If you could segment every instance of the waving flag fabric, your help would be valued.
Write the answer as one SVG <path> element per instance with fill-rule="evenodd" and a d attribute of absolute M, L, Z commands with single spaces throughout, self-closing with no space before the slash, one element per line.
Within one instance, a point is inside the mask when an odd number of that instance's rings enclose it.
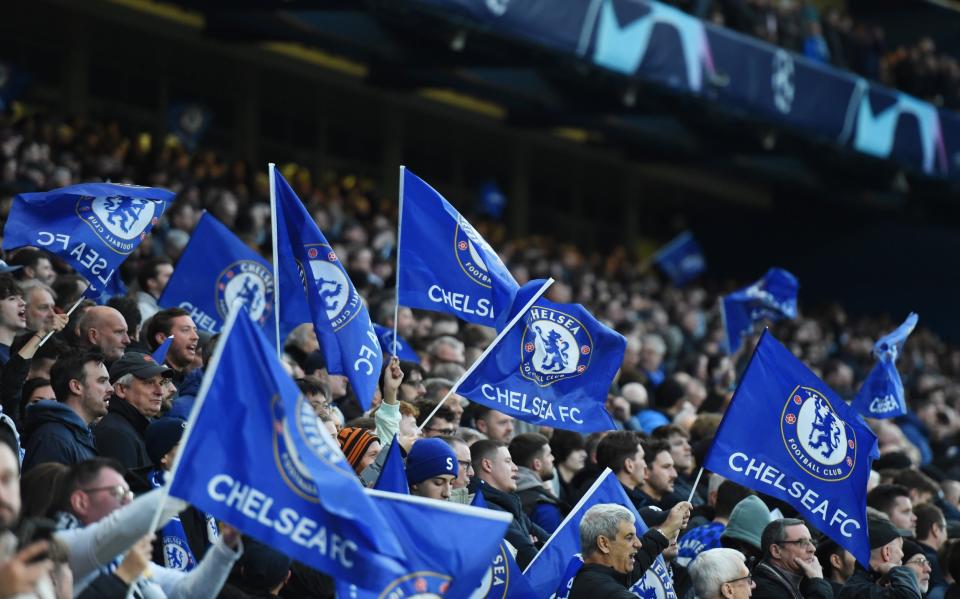
<path fill-rule="evenodd" d="M 877 362 L 866 378 L 853 402 L 853 406 L 863 415 L 870 418 L 891 418 L 906 414 L 907 411 L 902 380 L 896 366 L 896 362 L 902 352 L 903 345 L 918 322 L 918 314 L 910 313 L 905 321 L 897 329 L 878 340 L 873 347 L 873 353 Z"/>

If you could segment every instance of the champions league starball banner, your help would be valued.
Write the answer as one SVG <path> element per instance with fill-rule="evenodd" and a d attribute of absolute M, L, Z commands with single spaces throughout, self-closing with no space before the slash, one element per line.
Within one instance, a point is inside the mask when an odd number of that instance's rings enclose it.
<path fill-rule="evenodd" d="M 244 310 L 235 310 L 227 320 L 222 338 L 205 375 L 171 477 L 170 493 L 299 561 L 338 578 L 370 589 L 406 575 L 405 553 L 392 527 L 365 493 L 352 468 L 292 379 L 287 375 L 271 347 Z"/>
<path fill-rule="evenodd" d="M 616 426 L 605 407 L 609 387 L 621 364 L 626 347 L 625 338 L 597 321 L 587 310 L 578 304 L 557 304 L 541 297 L 459 384 L 455 391 L 468 399 L 532 424 L 583 432 L 615 430 Z M 524 307 L 545 282 L 534 279 L 517 292 L 514 311 Z"/>
<path fill-rule="evenodd" d="M 3 249 L 8 250 L 26 246 L 38 247 L 60 257 L 90 283 L 84 295 L 96 300 L 111 288 L 111 278 L 120 276 L 115 272 L 121 263 L 133 252 L 152 230 L 174 196 L 173 192 L 164 189 L 107 183 L 85 183 L 40 193 L 26 193 L 15 196 L 4 230 Z"/>
<path fill-rule="evenodd" d="M 495 328 L 502 313 L 507 312 L 518 285 L 497 254 L 469 222 L 436 191 L 404 167 L 401 167 L 401 207 L 398 254 L 398 302 L 404 306 L 448 313 L 468 322 Z"/>
<path fill-rule="evenodd" d="M 179 307 L 187 310 L 199 329 L 214 333 L 219 332 L 234 302 L 240 300 L 253 321 L 260 325 L 267 338 L 275 345 L 274 302 L 275 289 L 272 265 L 247 246 L 211 214 L 204 211 L 158 302 L 162 307 Z"/>
<path fill-rule="evenodd" d="M 704 464 L 705 468 L 739 484 L 787 502 L 800 512 L 801 517 L 850 552 L 865 568 L 868 564 L 870 551 L 866 523 L 866 487 L 873 460 L 878 456 L 877 439 L 858 414 L 766 330 L 761 338 L 726 411 Z"/>

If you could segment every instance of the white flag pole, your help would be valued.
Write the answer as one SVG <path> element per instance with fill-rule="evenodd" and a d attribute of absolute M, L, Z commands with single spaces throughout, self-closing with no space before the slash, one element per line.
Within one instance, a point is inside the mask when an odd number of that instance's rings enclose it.
<path fill-rule="evenodd" d="M 270 191 L 271 224 L 272 230 L 272 247 L 273 257 L 272 264 L 273 268 L 274 304 L 274 314 L 275 326 L 277 357 L 282 360 L 282 355 L 283 341 L 280 337 L 280 300 L 279 275 L 278 234 L 278 225 L 276 204 L 275 175 L 275 163 L 268 163 L 268 172 Z"/>
<path fill-rule="evenodd" d="M 401 165 L 399 171 L 399 206 L 397 236 L 397 258 L 395 272 L 395 277 L 396 281 L 395 288 L 395 301 L 393 321 L 393 341 L 391 350 L 394 357 L 397 355 L 398 335 L 399 293 L 400 283 L 399 273 L 400 267 L 400 244 L 402 229 L 405 166 Z"/>

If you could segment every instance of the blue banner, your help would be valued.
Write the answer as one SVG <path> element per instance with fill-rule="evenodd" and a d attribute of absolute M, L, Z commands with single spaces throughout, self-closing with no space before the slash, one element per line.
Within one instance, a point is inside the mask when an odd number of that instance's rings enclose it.
<path fill-rule="evenodd" d="M 481 583 L 470 596 L 473 599 L 539 599 L 527 581 L 506 542 L 501 540 L 498 550 L 494 555 L 493 559 L 482 579 Z M 474 496 L 471 505 L 480 508 L 489 509 L 481 492 L 477 492 Z"/>
<path fill-rule="evenodd" d="M 518 286 L 498 255 L 470 224 L 436 190 L 401 166 L 401 206 L 398 266 L 398 300 L 401 305 L 451 314 L 468 322 L 494 327 L 501 312 L 507 312 Z"/>
<path fill-rule="evenodd" d="M 171 334 L 163 341 L 151 355 L 152 360 L 156 363 L 161 365 L 165 363 L 165 360 L 175 336 Z"/>
<path fill-rule="evenodd" d="M 873 354 L 878 361 L 864 381 L 853 402 L 853 407 L 866 417 L 873 418 L 891 418 L 906 414 L 907 410 L 902 380 L 896 366 L 896 361 L 901 354 L 904 343 L 918 322 L 918 314 L 910 313 L 906 319 L 897 329 L 878 340 L 873 347 Z"/>
<path fill-rule="evenodd" d="M 581 551 L 580 536 L 580 522 L 587 511 L 595 505 L 607 503 L 618 504 L 630 510 L 634 515 L 638 537 L 643 535 L 648 528 L 644 522 L 618 480 L 608 468 L 599 477 L 523 572 L 538 597 L 549 597 L 554 594 L 564 597 L 569 593 L 569 587 L 580 567 L 576 562 Z M 649 594 L 650 590 L 662 589 L 662 598 L 676 599 L 672 581 L 662 556 L 658 556 L 654 563 L 634 585 L 630 590 L 641 597 L 654 597 Z M 654 580 L 648 580 L 648 576 L 652 576 Z"/>
<path fill-rule="evenodd" d="M 581 432 L 615 430 L 616 426 L 605 407 L 608 389 L 621 365 L 626 347 L 626 338 L 601 324 L 580 304 L 557 304 L 540 297 L 458 385 L 456 392 L 468 399 L 530 423 Z M 517 294 L 513 312 L 521 310 L 543 286 L 544 281 L 535 280 L 524 286 Z"/>
<path fill-rule="evenodd" d="M 341 580 L 337 580 L 337 594 L 338 598 L 367 599 L 413 597 L 443 597 L 447 599 L 467 599 L 471 597 L 500 546 L 511 517 L 508 513 L 417 497 L 373 490 L 369 492 L 378 508 L 386 517 L 394 533 L 404 540 L 404 548 L 407 553 L 407 572 L 384 584 L 365 592 Z"/>
<path fill-rule="evenodd" d="M 741 289 L 721 298 L 721 309 L 726 337 L 728 354 L 735 353 L 742 344 L 742 337 L 750 332 L 754 324 L 768 319 L 774 322 L 783 318 L 794 319 L 798 316 L 797 304 L 798 282 L 795 276 L 785 270 L 778 268 L 771 268 L 760 280 L 745 288 Z"/>
<path fill-rule="evenodd" d="M 739 484 L 787 502 L 800 512 L 801 517 L 850 552 L 866 567 L 870 552 L 866 523 L 866 488 L 872 462 L 878 455 L 877 438 L 856 413 L 774 337 L 765 330 L 726 411 L 704 464 L 705 468 Z"/>
<path fill-rule="evenodd" d="M 675 286 L 680 287 L 701 275 L 706 269 L 706 263 L 700 246 L 690 232 L 684 232 L 675 238 L 653 256 L 653 260 L 667 276 Z"/>
<path fill-rule="evenodd" d="M 6 111 L 20 95 L 22 93 L 30 79 L 28 72 L 8 62 L 0 61 L 0 111 Z"/>
<path fill-rule="evenodd" d="M 163 307 L 181 307 L 188 311 L 199 329 L 213 333 L 219 332 L 234 302 L 240 300 L 254 321 L 260 325 L 268 339 L 275 345 L 275 289 L 272 265 L 245 244 L 211 214 L 203 212 L 158 302 Z"/>
<path fill-rule="evenodd" d="M 377 490 L 401 494 L 409 494 L 409 488 L 405 468 L 404 461 L 396 435 L 389 445 L 387 458 L 384 462 L 379 476 L 374 486 Z"/>
<path fill-rule="evenodd" d="M 365 493 L 351 467 L 302 394 L 283 369 L 272 348 L 243 310 L 232 312 L 197 397 L 174 469 L 170 493 L 286 554 L 317 569 L 356 584 L 372 584 L 405 572 L 404 552 L 388 521 Z"/>
<path fill-rule="evenodd" d="M 167 114 L 167 128 L 190 152 L 194 151 L 211 124 L 212 114 L 207 108 L 199 104 L 190 102 L 173 103 L 169 108 Z"/>
<path fill-rule="evenodd" d="M 495 219 L 502 218 L 508 200 L 495 181 L 489 181 L 480 188 L 479 205 L 481 213 Z"/>
<path fill-rule="evenodd" d="M 369 409 L 378 386 L 383 359 L 379 341 L 363 299 L 355 289 L 343 265 L 305 207 L 279 171 L 271 165 L 277 241 L 279 279 L 281 330 L 287 330 L 307 321 L 313 323 L 329 373 L 347 376 L 357 398 L 365 409 Z"/>
<path fill-rule="evenodd" d="M 40 193 L 26 193 L 15 196 L 4 230 L 3 249 L 8 250 L 26 246 L 41 248 L 61 258 L 91 284 L 84 295 L 97 300 L 110 285 L 110 277 L 120 277 L 115 272 L 123 261 L 135 250 L 156 224 L 174 193 L 164 189 L 107 183 L 85 183 Z"/>
<path fill-rule="evenodd" d="M 382 353 L 386 356 L 392 356 L 395 350 L 398 358 L 404 361 L 408 361 L 419 364 L 420 362 L 420 357 L 412 348 L 406 340 L 401 337 L 397 336 L 396 343 L 394 347 L 394 334 L 393 329 L 374 323 L 373 326 L 380 344 Z"/>

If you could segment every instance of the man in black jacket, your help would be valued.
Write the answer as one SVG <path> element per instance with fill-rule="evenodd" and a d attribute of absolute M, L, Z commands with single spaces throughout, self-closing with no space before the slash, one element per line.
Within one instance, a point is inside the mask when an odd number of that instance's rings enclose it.
<path fill-rule="evenodd" d="M 97 447 L 102 456 L 115 459 L 130 470 L 143 469 L 153 464 L 146 450 L 144 435 L 150 420 L 159 414 L 163 399 L 162 378 L 173 376 L 173 371 L 165 366 L 157 364 L 150 355 L 134 352 L 126 352 L 110 368 L 110 378 L 114 386 L 114 396 L 110 403 L 109 412 L 94 429 Z"/>
<path fill-rule="evenodd" d="M 514 462 L 518 467 L 517 494 L 521 500 L 524 511 L 532 521 L 551 534 L 558 528 L 569 509 L 550 491 L 544 485 L 545 481 L 553 479 L 556 474 L 551 446 L 548 439 L 538 433 L 524 433 L 514 437 L 508 447 Z"/>
<path fill-rule="evenodd" d="M 841 589 L 837 599 L 922 599 L 916 576 L 911 569 L 902 565 L 903 552 L 902 545 L 903 540 L 900 531 L 888 519 L 870 518 L 868 522 L 869 539 L 871 549 L 868 570 L 857 562 L 853 575 Z"/>
<path fill-rule="evenodd" d="M 25 472 L 39 464 L 47 462 L 57 462 L 68 466 L 96 457 L 98 453 L 90 426 L 107 413 L 112 390 L 103 355 L 97 352 L 76 352 L 63 357 L 56 362 L 51 371 L 51 384 L 57 401 L 41 400 L 28 408 L 25 423 L 25 452 L 23 467 Z"/>
<path fill-rule="evenodd" d="M 592 599 L 596 597 L 607 599 L 636 599 L 627 589 L 640 578 L 686 523 L 692 506 L 684 501 L 675 505 L 660 528 L 651 528 L 642 536 L 637 536 L 634 514 L 625 507 L 615 504 L 599 504 L 592 507 L 584 515 L 580 522 L 581 552 L 584 564 L 573 581 L 569 599 Z"/>
<path fill-rule="evenodd" d="M 815 554 L 816 549 L 808 529 L 803 520 L 792 518 L 782 518 L 771 522 L 765 527 L 761 536 L 761 550 L 764 558 L 754 569 L 752 575 L 756 586 L 752 594 L 753 599 L 833 599 L 833 586 L 823 578 L 822 568 Z"/>
<path fill-rule="evenodd" d="M 516 560 L 521 569 L 526 567 L 549 536 L 542 528 L 533 523 L 523 510 L 521 499 L 516 495 L 518 467 L 513 463 L 509 450 L 503 442 L 490 440 L 480 440 L 471 445 L 471 458 L 475 475 L 470 487 L 472 492 L 481 492 L 489 507 L 510 513 L 513 519 L 506 533 L 506 540 L 517 549 Z"/>

